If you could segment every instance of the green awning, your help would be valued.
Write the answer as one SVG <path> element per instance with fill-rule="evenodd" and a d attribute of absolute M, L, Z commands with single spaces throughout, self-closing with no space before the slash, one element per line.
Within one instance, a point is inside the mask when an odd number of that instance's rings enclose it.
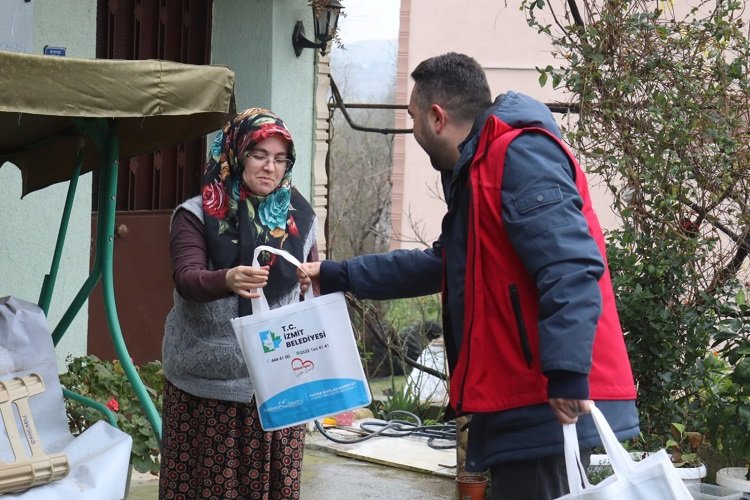
<path fill-rule="evenodd" d="M 10 161 L 22 169 L 23 195 L 58 182 L 69 180 L 75 165 L 77 146 L 82 135 L 75 119 L 100 118 L 113 120 L 120 143 L 120 159 L 127 158 L 196 138 L 218 129 L 227 121 L 234 81 L 234 73 L 226 67 L 214 65 L 191 65 L 159 60 L 120 60 L 86 59 L 22 54 L 0 51 L 0 162 Z M 83 173 L 98 167 L 102 153 L 91 140 L 86 139 L 84 145 Z"/>

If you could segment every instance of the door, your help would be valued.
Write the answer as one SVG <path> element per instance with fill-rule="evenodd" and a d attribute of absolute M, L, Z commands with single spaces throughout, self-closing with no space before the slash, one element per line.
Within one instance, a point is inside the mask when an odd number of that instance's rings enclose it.
<path fill-rule="evenodd" d="M 172 305 L 172 276 L 169 252 L 169 221 L 173 209 L 186 199 L 199 193 L 201 175 L 206 155 L 204 139 L 200 139 L 121 161 L 119 167 L 114 258 L 114 285 L 118 315 L 124 338 L 134 362 L 139 365 L 152 360 L 161 359 L 161 344 L 165 318 Z M 97 57 L 108 59 L 161 59 L 193 64 L 208 64 L 210 60 L 210 43 L 212 0 L 97 0 Z M 108 331 L 100 283 L 89 300 L 88 352 L 104 359 L 114 359 L 114 352 Z M 95 230 L 98 217 L 98 178 L 96 170 L 93 175 L 92 234 Z"/>

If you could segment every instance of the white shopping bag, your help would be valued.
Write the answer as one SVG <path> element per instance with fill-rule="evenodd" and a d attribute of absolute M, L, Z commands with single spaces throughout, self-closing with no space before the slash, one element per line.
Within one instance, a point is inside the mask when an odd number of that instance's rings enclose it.
<path fill-rule="evenodd" d="M 267 431 L 291 426 L 369 405 L 371 397 L 349 319 L 345 298 L 342 292 L 314 297 L 311 287 L 306 293 L 304 301 L 270 310 L 261 288 L 261 298 L 252 300 L 253 314 L 231 320 L 252 380 L 262 428 Z M 267 246 L 258 246 L 255 251 L 253 265 L 258 266 L 258 254 L 264 250 L 278 255 L 299 267 L 299 261 L 288 252 Z"/>
<path fill-rule="evenodd" d="M 37 444 L 48 454 L 64 453 L 68 458 L 69 472 L 66 477 L 46 484 L 42 480 L 26 491 L 0 494 L 2 500 L 37 500 L 60 499 L 93 500 L 122 499 L 126 493 L 132 437 L 103 421 L 99 421 L 76 437 L 70 433 L 51 333 L 44 312 L 36 304 L 11 296 L 0 298 L 0 380 L 5 381 L 35 373 L 43 379 L 45 391 L 29 397 L 28 401 L 35 427 Z M 0 477 L 18 461 L 28 463 L 32 450 L 28 447 L 25 454 L 15 456 L 7 433 L 11 432 L 24 441 L 34 435 L 25 436 L 18 430 L 28 428 L 21 419 L 16 407 L 12 411 L 16 421 L 0 422 Z M 26 465 L 35 478 L 43 478 L 47 472 L 47 465 Z"/>
<path fill-rule="evenodd" d="M 641 461 L 636 462 L 620 443 L 599 409 L 592 405 L 592 416 L 613 469 L 615 473 L 595 486 L 590 484 L 580 460 L 580 454 L 575 424 L 563 425 L 565 458 L 570 493 L 558 499 L 569 500 L 692 500 L 692 496 L 673 466 L 665 450 L 650 454 Z"/>

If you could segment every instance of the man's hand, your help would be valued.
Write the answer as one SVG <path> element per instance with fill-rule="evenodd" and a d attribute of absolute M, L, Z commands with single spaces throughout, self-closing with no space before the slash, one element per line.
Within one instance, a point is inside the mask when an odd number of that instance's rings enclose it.
<path fill-rule="evenodd" d="M 592 401 L 588 400 L 582 400 L 555 398 L 549 399 L 549 404 L 557 420 L 562 424 L 574 424 L 578 421 L 578 416 L 582 414 L 590 413 Z"/>
<path fill-rule="evenodd" d="M 264 287 L 267 283 L 269 272 L 269 266 L 258 267 L 248 266 L 238 266 L 228 270 L 225 277 L 226 287 L 231 291 L 242 298 L 249 299 L 261 297 L 257 289 Z"/>
<path fill-rule="evenodd" d="M 302 293 L 306 292 L 310 285 L 312 285 L 315 297 L 320 295 L 320 272 L 321 262 L 308 262 L 303 264 L 296 270 Z"/>

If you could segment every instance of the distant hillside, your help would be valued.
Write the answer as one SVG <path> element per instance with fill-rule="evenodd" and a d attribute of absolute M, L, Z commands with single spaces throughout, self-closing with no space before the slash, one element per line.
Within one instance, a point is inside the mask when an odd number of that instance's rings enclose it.
<path fill-rule="evenodd" d="M 334 45 L 331 55 L 331 69 L 333 77 L 346 102 L 388 103 L 393 101 L 395 85 L 397 49 L 397 44 L 395 40 L 365 40 L 346 44 L 343 49 Z"/>

